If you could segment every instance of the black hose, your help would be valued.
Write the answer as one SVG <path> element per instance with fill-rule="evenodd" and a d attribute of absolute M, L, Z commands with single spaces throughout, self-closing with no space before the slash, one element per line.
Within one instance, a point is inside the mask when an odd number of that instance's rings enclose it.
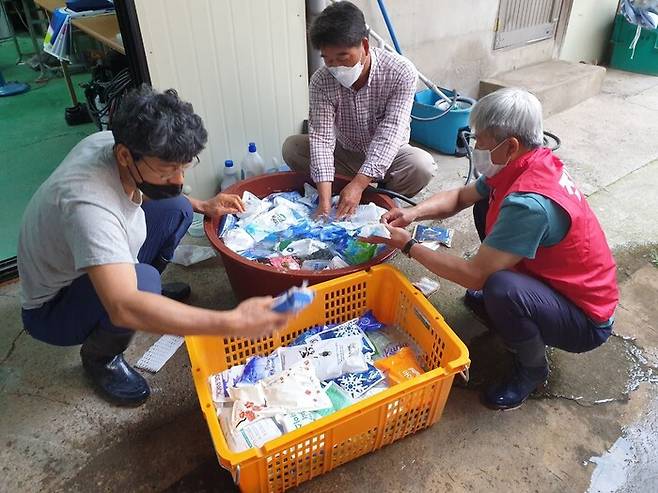
<path fill-rule="evenodd" d="M 546 131 L 544 131 L 544 139 L 543 137 L 544 146 L 549 148 L 551 151 L 555 151 L 561 147 L 561 139 L 556 135 L 550 132 Z M 549 138 L 553 140 L 555 143 L 555 145 L 551 147 L 549 144 L 550 143 Z"/>
<path fill-rule="evenodd" d="M 472 162 L 471 148 L 469 144 L 469 140 L 472 136 L 470 129 L 465 129 L 459 132 L 459 137 L 463 142 L 466 152 L 466 156 L 468 160 L 468 172 L 464 186 L 468 185 L 473 177 L 478 178 L 479 174 L 474 169 Z M 561 147 L 561 139 L 556 135 L 548 131 L 544 131 L 544 136 L 543 140 L 544 146 L 548 148 L 552 151 L 555 151 Z M 551 139 L 554 141 L 554 145 L 550 146 Z"/>
<path fill-rule="evenodd" d="M 417 206 L 417 203 L 406 196 L 394 191 L 382 188 L 369 186 L 365 190 L 371 192 L 399 199 L 413 206 Z"/>

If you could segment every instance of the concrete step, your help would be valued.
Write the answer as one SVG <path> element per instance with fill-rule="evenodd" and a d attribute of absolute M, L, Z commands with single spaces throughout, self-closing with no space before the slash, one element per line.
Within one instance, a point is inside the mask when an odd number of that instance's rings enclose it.
<path fill-rule="evenodd" d="M 503 87 L 521 87 L 535 94 L 542 103 L 545 117 L 558 113 L 576 105 L 587 99 L 600 93 L 606 71 L 605 67 L 555 60 L 524 67 L 516 70 L 498 74 L 480 81 L 480 89 L 479 98 Z"/>

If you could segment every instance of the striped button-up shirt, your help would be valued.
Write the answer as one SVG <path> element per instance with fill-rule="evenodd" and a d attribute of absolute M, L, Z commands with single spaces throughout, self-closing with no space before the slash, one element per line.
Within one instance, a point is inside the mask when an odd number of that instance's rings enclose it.
<path fill-rule="evenodd" d="M 346 150 L 365 153 L 365 161 L 358 172 L 376 180 L 382 180 L 402 145 L 408 142 L 410 133 L 410 115 L 417 82 L 417 72 L 413 64 L 405 58 L 378 48 L 371 48 L 371 64 L 369 76 L 365 85 L 357 91 L 343 86 L 331 75 L 326 66 L 321 67 L 313 75 L 310 82 L 309 132 L 311 160 L 311 177 L 316 182 L 334 181 L 334 153 L 336 141 Z"/>

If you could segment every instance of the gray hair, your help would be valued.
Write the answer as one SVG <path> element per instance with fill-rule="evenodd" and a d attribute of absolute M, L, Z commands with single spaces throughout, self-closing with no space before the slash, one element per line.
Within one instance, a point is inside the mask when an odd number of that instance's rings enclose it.
<path fill-rule="evenodd" d="M 543 132 L 542 109 L 541 104 L 535 96 L 527 91 L 517 88 L 503 88 L 487 95 L 480 99 L 474 106 L 470 115 L 469 124 L 474 133 L 487 131 L 499 142 L 511 137 L 516 137 L 522 145 L 530 149 L 543 146 Z"/>
<path fill-rule="evenodd" d="M 146 85 L 142 85 L 128 93 L 122 100 L 111 121 L 111 128 L 116 144 L 122 144 L 129 148 L 135 160 L 145 156 L 156 157 L 168 162 L 179 163 L 188 163 L 203 150 L 207 141 L 207 132 L 200 116 L 195 113 L 191 104 L 180 99 L 175 89 L 169 89 L 161 93 Z"/>

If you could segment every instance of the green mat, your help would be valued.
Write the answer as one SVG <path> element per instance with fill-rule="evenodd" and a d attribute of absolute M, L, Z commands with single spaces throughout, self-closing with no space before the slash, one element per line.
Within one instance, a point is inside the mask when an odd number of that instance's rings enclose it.
<path fill-rule="evenodd" d="M 2 202 L 0 209 L 0 259 L 16 256 L 16 246 L 23 212 L 28 202 L 41 183 L 47 178 L 75 144 L 97 130 L 93 123 L 69 127 L 64 118 L 64 109 L 72 105 L 65 83 L 61 75 L 51 79 L 46 84 L 38 84 L 34 82 L 40 74 L 26 65 L 15 65 L 17 57 L 13 41 L 7 40 L 0 43 L 0 69 L 7 81 L 27 82 L 31 87 L 29 92 L 19 95 L 0 98 L 0 195 Z M 72 77 L 79 101 L 84 101 L 83 91 L 78 85 L 89 80 L 89 74 L 79 74 Z M 32 51 L 30 38 L 20 38 L 21 48 L 26 53 Z"/>

